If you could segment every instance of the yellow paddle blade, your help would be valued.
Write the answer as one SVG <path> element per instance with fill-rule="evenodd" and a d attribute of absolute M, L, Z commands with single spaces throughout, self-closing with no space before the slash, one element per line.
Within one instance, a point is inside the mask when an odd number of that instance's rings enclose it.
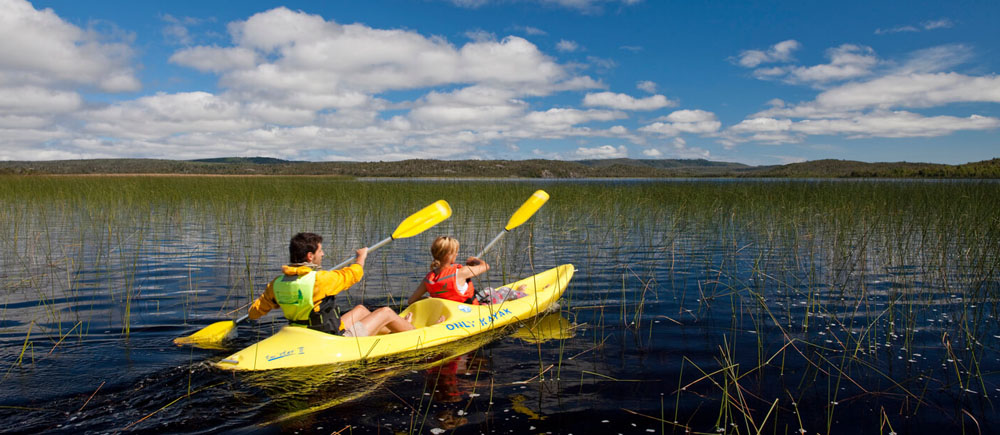
<path fill-rule="evenodd" d="M 528 220 L 549 198 L 549 194 L 542 190 L 538 190 L 531 195 L 531 196 L 511 217 L 506 225 L 505 230 L 509 231 L 519 226 Z"/>
<path fill-rule="evenodd" d="M 186 337 L 179 337 L 174 340 L 174 344 L 179 345 L 184 345 L 189 344 L 205 348 L 218 348 L 223 340 L 229 337 L 234 331 L 236 324 L 233 320 L 216 322 Z"/>
<path fill-rule="evenodd" d="M 401 222 L 392 235 L 392 239 L 397 239 L 411 237 L 421 233 L 450 217 L 452 213 L 450 206 L 445 200 L 439 200 L 411 215 Z"/>

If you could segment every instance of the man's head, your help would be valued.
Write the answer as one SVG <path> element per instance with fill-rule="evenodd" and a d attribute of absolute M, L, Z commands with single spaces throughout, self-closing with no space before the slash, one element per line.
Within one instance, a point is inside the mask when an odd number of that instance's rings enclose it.
<path fill-rule="evenodd" d="M 290 261 L 293 264 L 310 262 L 316 264 L 321 264 L 323 253 L 321 245 L 323 238 L 316 233 L 299 233 L 292 237 L 289 245 Z"/>

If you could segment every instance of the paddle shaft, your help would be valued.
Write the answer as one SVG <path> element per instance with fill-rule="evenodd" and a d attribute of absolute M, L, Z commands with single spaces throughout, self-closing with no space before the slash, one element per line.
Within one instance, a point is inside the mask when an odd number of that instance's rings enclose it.
<path fill-rule="evenodd" d="M 542 190 L 538 190 L 532 194 L 532 196 L 520 206 L 516 212 L 512 215 L 504 229 L 482 249 L 476 258 L 480 258 L 493 247 L 495 243 L 499 241 L 505 234 L 524 223 L 533 216 L 542 205 L 549 199 L 549 194 Z"/>
<path fill-rule="evenodd" d="M 496 237 L 483 248 L 475 258 L 480 258 L 493 247 L 495 243 L 499 241 L 499 240 L 509 231 L 505 229 L 496 236 Z"/>
<path fill-rule="evenodd" d="M 387 237 L 387 238 L 375 244 L 368 248 L 369 253 L 385 245 L 394 240 L 392 237 Z M 334 270 L 342 268 L 346 266 L 352 262 L 357 257 L 352 257 L 337 265 L 332 268 Z"/>

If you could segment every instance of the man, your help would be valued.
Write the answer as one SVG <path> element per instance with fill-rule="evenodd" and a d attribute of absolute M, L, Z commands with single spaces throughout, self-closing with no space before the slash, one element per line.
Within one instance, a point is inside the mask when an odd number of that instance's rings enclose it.
<path fill-rule="evenodd" d="M 365 336 L 380 332 L 397 332 L 414 329 L 410 323 L 396 314 L 391 308 L 383 307 L 372 312 L 359 305 L 339 318 L 336 311 L 335 296 L 360 281 L 364 273 L 363 267 L 367 256 L 368 247 L 357 249 L 354 263 L 344 269 L 329 271 L 318 270 L 325 254 L 322 248 L 322 237 L 312 233 L 299 233 L 292 238 L 289 245 L 290 263 L 282 267 L 283 274 L 270 282 L 265 291 L 250 307 L 248 318 L 252 320 L 258 319 L 274 308 L 280 307 L 291 325 L 313 329 L 333 334 L 343 330 L 343 336 Z"/>

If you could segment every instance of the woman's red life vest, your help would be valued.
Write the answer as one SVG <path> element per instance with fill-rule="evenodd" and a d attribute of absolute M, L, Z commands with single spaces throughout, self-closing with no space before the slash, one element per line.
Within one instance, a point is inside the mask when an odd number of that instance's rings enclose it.
<path fill-rule="evenodd" d="M 424 281 L 425 288 L 431 297 L 440 298 L 471 304 L 478 305 L 475 295 L 474 287 L 470 278 L 466 280 L 467 287 L 462 291 L 458 289 L 457 272 L 463 265 L 454 264 L 440 268 L 439 272 L 432 271 L 425 276 Z"/>

